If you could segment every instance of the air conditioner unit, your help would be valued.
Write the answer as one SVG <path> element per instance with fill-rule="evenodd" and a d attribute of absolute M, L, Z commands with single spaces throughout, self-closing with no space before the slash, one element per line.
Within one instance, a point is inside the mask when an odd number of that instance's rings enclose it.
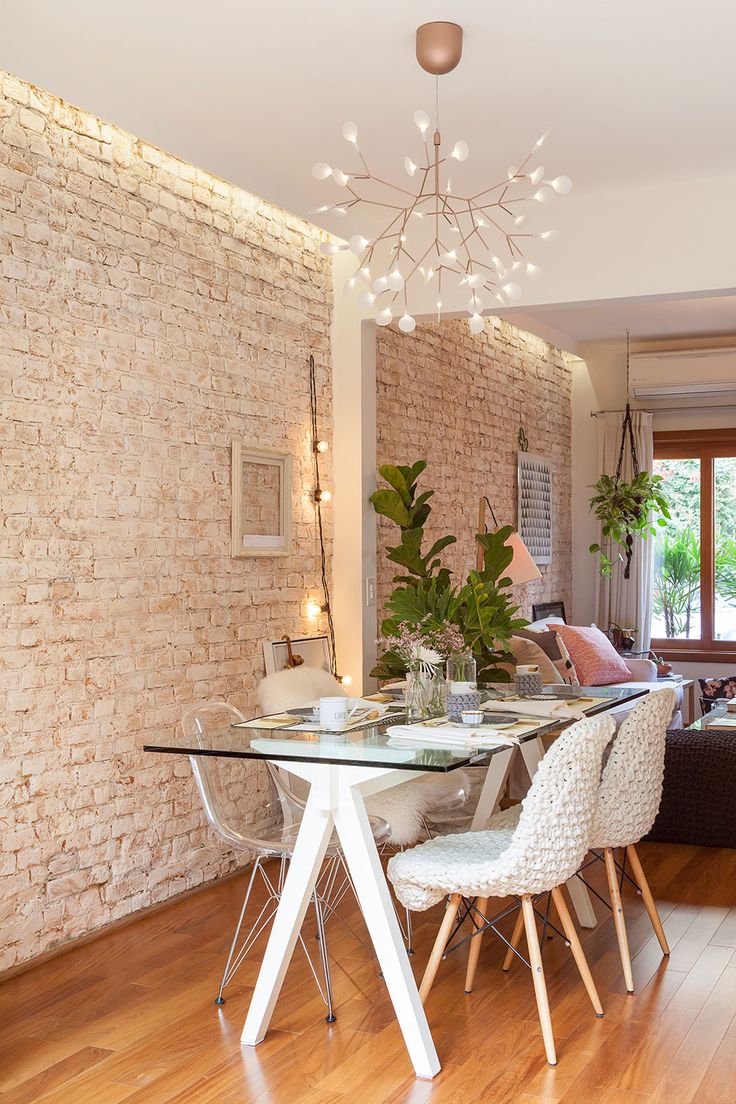
<path fill-rule="evenodd" d="M 711 399 L 715 396 L 736 396 L 736 347 L 714 348 L 632 354 L 630 358 L 630 396 L 638 400 L 675 399 L 692 400 L 698 398 Z"/>

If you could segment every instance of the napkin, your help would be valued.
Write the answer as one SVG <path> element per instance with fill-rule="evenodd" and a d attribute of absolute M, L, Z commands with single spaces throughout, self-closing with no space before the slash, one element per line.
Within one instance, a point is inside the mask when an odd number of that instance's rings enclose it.
<path fill-rule="evenodd" d="M 582 706 L 571 701 L 557 699 L 537 700 L 527 699 L 493 699 L 482 704 L 485 710 L 502 713 L 508 713 L 528 717 L 556 719 L 566 720 L 583 718 L 585 714 Z"/>
<path fill-rule="evenodd" d="M 391 726 L 387 731 L 387 735 L 393 740 L 404 742 L 420 743 L 425 746 L 436 746 L 448 748 L 483 748 L 497 746 L 519 746 L 519 737 L 499 732 L 490 727 L 479 726 L 474 728 L 447 722 L 447 724 L 430 726 L 420 724 Z"/>

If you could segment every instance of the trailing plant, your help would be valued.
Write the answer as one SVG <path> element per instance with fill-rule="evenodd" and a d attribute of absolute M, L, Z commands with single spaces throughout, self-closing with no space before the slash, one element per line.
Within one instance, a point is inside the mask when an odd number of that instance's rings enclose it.
<path fill-rule="evenodd" d="M 408 573 L 395 576 L 393 581 L 397 584 L 387 604 L 389 615 L 381 625 L 383 638 L 399 639 L 405 626 L 417 628 L 428 647 L 434 648 L 448 626 L 456 628 L 464 645 L 476 658 L 478 678 L 485 681 L 507 682 L 511 676 L 498 665 L 514 660 L 507 647 L 513 631 L 529 623 L 523 618 L 514 617 L 520 607 L 513 605 L 509 589 L 512 580 L 504 574 L 514 554 L 505 542 L 514 529 L 509 526 L 492 533 L 477 534 L 476 539 L 483 549 L 483 569 L 471 571 L 463 585 L 452 585 L 450 570 L 441 563 L 440 552 L 457 541 L 453 535 L 446 535 L 435 541 L 427 552 L 423 552 L 424 528 L 431 511 L 429 500 L 435 492 L 428 490 L 417 496 L 417 480 L 426 467 L 426 461 L 419 461 L 410 467 L 384 465 L 378 470 L 391 487 L 378 489 L 370 498 L 375 510 L 399 526 L 401 543 L 387 550 L 388 559 L 406 569 Z M 379 678 L 399 677 L 406 672 L 406 662 L 398 650 L 388 647 L 370 675 Z"/>
<path fill-rule="evenodd" d="M 618 551 L 617 560 L 624 563 L 623 578 L 629 578 L 635 536 L 643 539 L 655 535 L 658 527 L 665 527 L 670 519 L 669 503 L 660 486 L 663 477 L 641 470 L 632 480 L 625 482 L 615 477 L 603 474 L 593 487 L 597 493 L 590 499 L 590 506 L 596 518 L 601 524 L 602 535 L 606 544 L 593 543 L 588 550 L 599 557 L 599 569 L 602 576 L 610 575 L 614 561 L 609 554 L 611 545 L 618 545 L 624 552 Z"/>

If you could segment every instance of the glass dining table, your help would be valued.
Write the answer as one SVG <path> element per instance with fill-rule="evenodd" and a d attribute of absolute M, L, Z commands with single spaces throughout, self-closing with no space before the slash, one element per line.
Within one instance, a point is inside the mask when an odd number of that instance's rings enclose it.
<path fill-rule="evenodd" d="M 296 717 L 291 725 L 263 716 L 188 740 L 182 733 L 146 741 L 145 752 L 266 760 L 309 784 L 309 791 L 295 847 L 240 1039 L 244 1045 L 256 1046 L 265 1036 L 334 829 L 336 832 L 416 1076 L 430 1079 L 439 1072 L 440 1063 L 419 996 L 364 803 L 366 797 L 416 777 L 417 773 L 444 773 L 470 766 L 487 767 L 470 830 L 483 829 L 501 797 L 514 754 L 520 753 L 531 778 L 545 752 L 543 739 L 571 721 L 569 716 L 533 716 L 533 712 L 557 708 L 549 699 L 563 701 L 588 716 L 621 707 L 644 695 L 647 691 L 614 687 L 559 687 L 546 687 L 543 694 L 528 700 L 529 712 L 513 718 L 514 743 L 502 736 L 496 744 L 489 726 L 487 744 L 443 747 L 434 733 L 419 739 L 396 738 L 389 729 L 406 721 L 400 704 L 380 707 L 381 716 L 367 716 L 341 733 L 324 732 L 317 723 Z M 574 878 L 573 901 L 581 923 L 593 926 L 596 920 L 585 887 Z M 505 696 L 496 689 L 484 691 L 485 707 Z"/>

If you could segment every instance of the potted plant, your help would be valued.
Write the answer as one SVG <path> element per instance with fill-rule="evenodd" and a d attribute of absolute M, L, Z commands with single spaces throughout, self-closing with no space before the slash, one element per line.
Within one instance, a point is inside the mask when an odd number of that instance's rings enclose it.
<path fill-rule="evenodd" d="M 384 464 L 379 470 L 388 487 L 378 489 L 370 499 L 376 511 L 396 524 L 400 534 L 400 543 L 387 549 L 387 558 L 405 570 L 394 577 L 395 588 L 387 604 L 389 616 L 382 623 L 381 630 L 385 649 L 370 676 L 382 679 L 400 677 L 408 670 L 405 652 L 391 646 L 406 628 L 418 629 L 425 639 L 426 646 L 438 652 L 435 634 L 454 628 L 457 634 L 451 649 L 458 652 L 461 638 L 464 650 L 470 651 L 476 661 L 478 681 L 509 682 L 512 675 L 500 665 L 514 662 L 508 646 L 513 631 L 529 623 L 523 618 L 516 617 L 519 607 L 514 605 L 510 591 L 511 581 L 505 574 L 514 553 L 505 543 L 513 529 L 509 525 L 493 533 L 477 534 L 476 540 L 483 550 L 482 569 L 471 571 L 463 585 L 453 585 L 450 570 L 442 564 L 440 553 L 457 539 L 452 535 L 445 535 L 435 541 L 427 552 L 423 552 L 424 528 L 431 511 L 432 489 L 417 495 L 417 480 L 426 467 L 426 461 L 419 461 L 410 466 Z"/>
<path fill-rule="evenodd" d="M 594 543 L 589 546 L 589 551 L 599 556 L 599 569 L 602 576 L 610 575 L 614 561 L 610 556 L 611 546 L 619 545 L 620 550 L 615 558 L 624 563 L 623 577 L 629 579 L 635 537 L 644 539 L 656 533 L 658 527 L 666 526 L 670 518 L 669 503 L 660 486 L 663 477 L 641 470 L 633 479 L 627 482 L 605 474 L 601 476 L 593 488 L 596 493 L 590 501 L 590 506 L 596 518 L 600 523 L 605 544 Z"/>

